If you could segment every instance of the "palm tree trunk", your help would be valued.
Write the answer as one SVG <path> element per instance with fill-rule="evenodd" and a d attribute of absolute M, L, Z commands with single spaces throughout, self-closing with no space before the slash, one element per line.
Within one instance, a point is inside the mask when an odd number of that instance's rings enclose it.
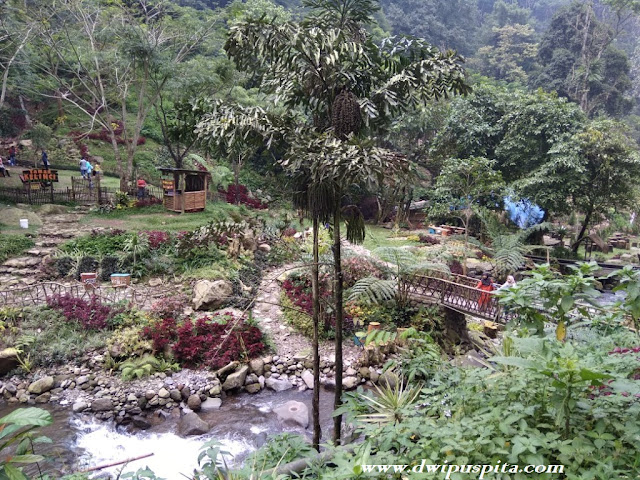
<path fill-rule="evenodd" d="M 342 354 L 343 312 L 343 280 L 341 264 L 341 239 L 340 230 L 341 214 L 340 215 L 341 198 L 339 188 L 336 197 L 336 204 L 334 208 L 334 242 L 333 246 L 334 266 L 335 332 L 335 387 L 334 410 L 339 408 L 341 404 L 343 361 Z M 336 445 L 340 445 L 342 416 L 334 416 L 334 429 L 333 440 Z"/>
<path fill-rule="evenodd" d="M 319 417 L 320 372 L 319 347 L 319 328 L 320 306 L 319 277 L 319 247 L 318 243 L 319 231 L 319 222 L 317 216 L 314 214 L 313 223 L 313 244 L 312 283 L 313 323 L 313 342 L 312 346 L 313 352 L 313 368 L 314 384 L 312 404 L 313 436 L 313 447 L 319 452 L 321 432 Z"/>

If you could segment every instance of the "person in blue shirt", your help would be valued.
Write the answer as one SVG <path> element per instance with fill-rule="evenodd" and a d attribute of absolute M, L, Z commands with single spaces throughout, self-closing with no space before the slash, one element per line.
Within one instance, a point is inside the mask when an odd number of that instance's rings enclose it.
<path fill-rule="evenodd" d="M 49 169 L 49 165 L 48 156 L 45 149 L 42 149 L 42 152 L 41 161 L 44 169 L 48 170 Z"/>

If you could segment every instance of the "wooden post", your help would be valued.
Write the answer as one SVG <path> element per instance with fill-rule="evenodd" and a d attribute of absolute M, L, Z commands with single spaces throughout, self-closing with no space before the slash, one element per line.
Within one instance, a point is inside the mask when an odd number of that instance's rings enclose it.
<path fill-rule="evenodd" d="M 29 182 L 27 182 L 26 184 L 27 190 L 28 202 L 31 206 L 32 202 L 31 187 L 31 183 Z"/>
<path fill-rule="evenodd" d="M 100 184 L 100 179 L 99 175 L 96 175 L 95 178 L 96 182 L 97 196 L 97 202 L 98 206 L 102 204 L 102 198 Z"/>
<path fill-rule="evenodd" d="M 208 175 L 205 174 L 204 177 L 204 194 L 205 192 L 204 199 L 204 208 L 206 209 L 207 200 L 208 190 Z"/>
<path fill-rule="evenodd" d="M 53 205 L 54 201 L 54 189 L 53 182 L 50 182 L 50 194 L 51 202 Z"/>
<path fill-rule="evenodd" d="M 76 198 L 75 193 L 75 181 L 74 177 L 71 177 L 71 181 L 72 181 L 71 185 L 72 197 L 72 201 L 75 203 Z"/>
<path fill-rule="evenodd" d="M 186 185 L 186 175 L 182 173 L 181 172 L 180 177 L 182 184 L 181 206 L 181 213 L 184 214 L 185 212 L 185 205 Z"/>

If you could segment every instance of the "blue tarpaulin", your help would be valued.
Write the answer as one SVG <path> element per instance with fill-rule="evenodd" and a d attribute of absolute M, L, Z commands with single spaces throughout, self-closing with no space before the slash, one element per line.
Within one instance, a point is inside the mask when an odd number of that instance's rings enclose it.
<path fill-rule="evenodd" d="M 505 211 L 508 213 L 510 219 L 521 229 L 525 229 L 538 224 L 542 222 L 545 213 L 543 209 L 538 206 L 527 199 L 522 199 L 517 201 L 513 201 L 510 196 L 504 198 Z"/>

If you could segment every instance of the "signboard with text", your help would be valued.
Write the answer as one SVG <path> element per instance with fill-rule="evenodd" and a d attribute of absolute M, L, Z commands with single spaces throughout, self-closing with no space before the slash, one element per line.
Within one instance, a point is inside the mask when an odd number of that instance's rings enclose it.
<path fill-rule="evenodd" d="M 163 190 L 165 190 L 169 191 L 174 190 L 174 181 L 172 180 L 162 180 L 162 186 Z"/>
<path fill-rule="evenodd" d="M 22 181 L 26 183 L 31 182 L 58 182 L 58 172 L 54 170 L 40 169 L 32 169 L 28 170 L 24 170 L 21 177 Z"/>

